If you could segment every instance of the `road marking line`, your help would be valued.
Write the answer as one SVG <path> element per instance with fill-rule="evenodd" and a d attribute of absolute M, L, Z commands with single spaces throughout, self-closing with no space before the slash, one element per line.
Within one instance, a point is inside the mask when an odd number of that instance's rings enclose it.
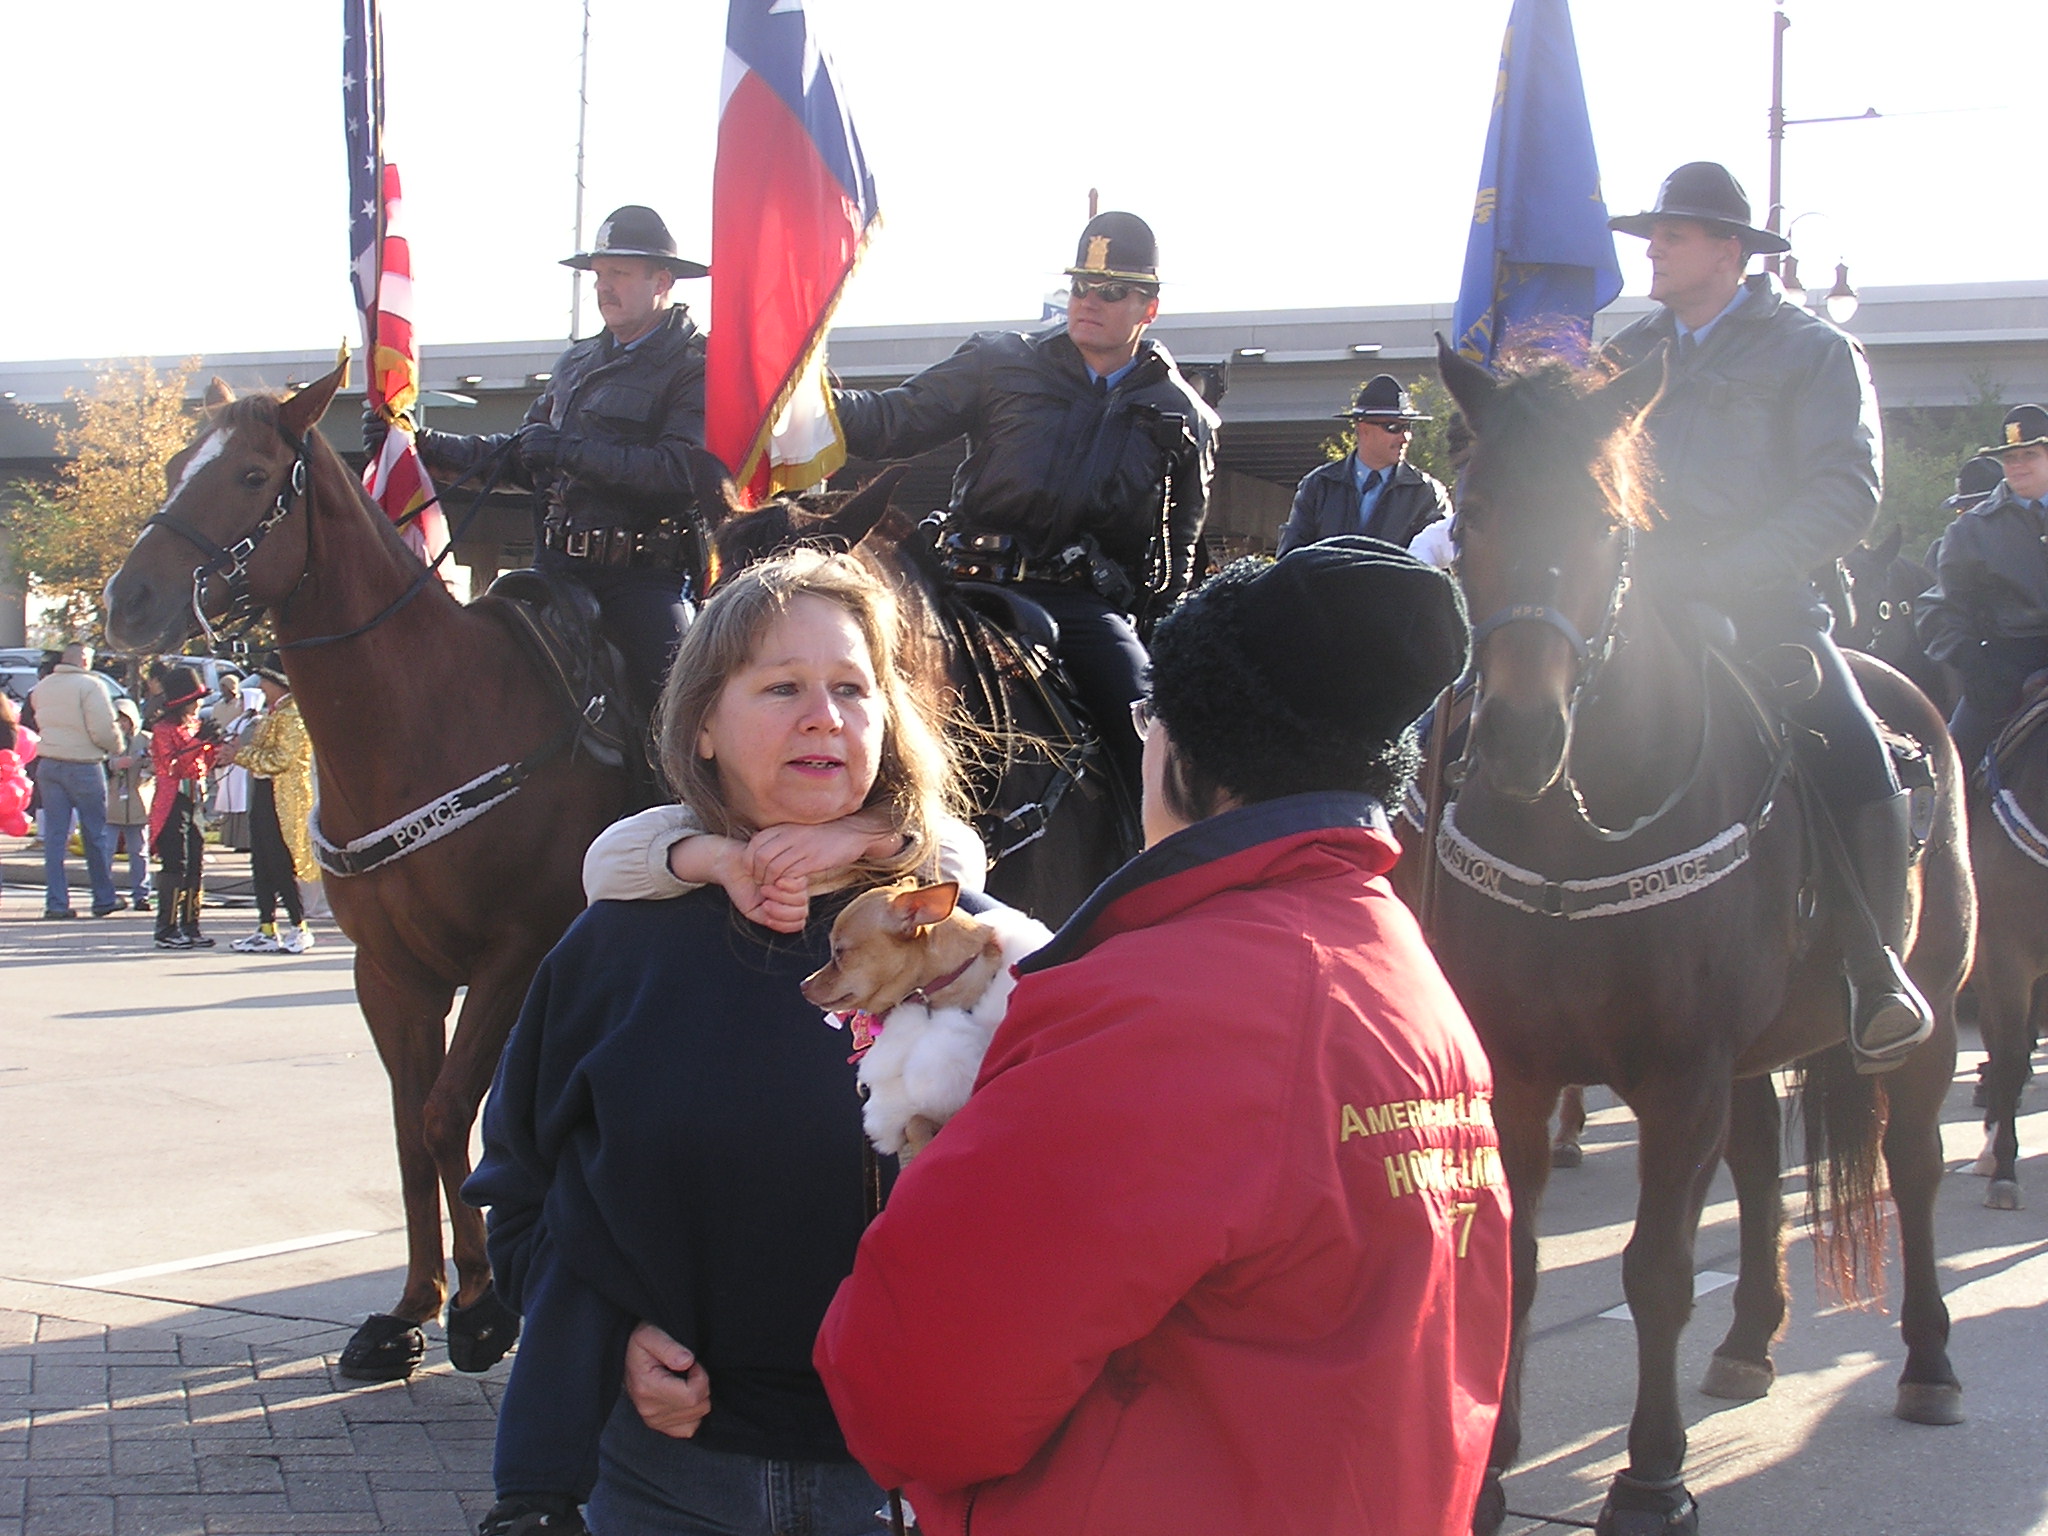
<path fill-rule="evenodd" d="M 296 1239 L 88 1276 L 56 1283 L 84 1288 L 105 1287 L 141 1279 L 220 1266 L 247 1260 L 279 1255 L 359 1240 L 377 1235 L 371 1231 L 343 1230 Z"/>
<path fill-rule="evenodd" d="M 1694 1277 L 1693 1295 L 1695 1299 L 1737 1282 L 1738 1275 L 1708 1270 L 1698 1272 Z M 1597 1314 L 1600 1318 L 1609 1320 L 1634 1321 L 1629 1306 L 1625 1303 Z"/>

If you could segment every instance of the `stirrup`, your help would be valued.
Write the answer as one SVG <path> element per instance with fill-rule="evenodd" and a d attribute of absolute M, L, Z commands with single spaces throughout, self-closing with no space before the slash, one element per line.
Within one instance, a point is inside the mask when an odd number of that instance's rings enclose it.
<path fill-rule="evenodd" d="M 1871 978 L 1877 985 L 1868 993 L 1850 979 L 1851 1019 L 1849 1041 L 1857 1072 L 1869 1075 L 1887 1072 L 1899 1066 L 1910 1053 L 1931 1036 L 1934 1026 L 1932 1011 L 1892 950 L 1883 949 L 1883 969 L 1890 974 Z"/>

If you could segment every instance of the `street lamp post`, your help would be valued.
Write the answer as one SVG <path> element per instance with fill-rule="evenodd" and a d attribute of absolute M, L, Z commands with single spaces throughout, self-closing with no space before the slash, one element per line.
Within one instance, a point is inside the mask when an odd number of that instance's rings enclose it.
<path fill-rule="evenodd" d="M 1773 233 L 1783 233 L 1782 155 L 1785 129 L 1790 126 L 1875 119 L 1882 116 L 1873 105 L 1861 113 L 1796 119 L 1786 118 L 1784 104 L 1784 36 L 1792 21 L 1783 9 L 1784 0 L 1777 0 L 1773 17 L 1772 89 L 1769 117 L 1769 205 L 1765 228 Z M 1775 275 L 1781 272 L 1781 256 L 1773 254 L 1766 257 L 1766 269 Z M 1837 285 L 1846 288 L 1846 276 Z"/>

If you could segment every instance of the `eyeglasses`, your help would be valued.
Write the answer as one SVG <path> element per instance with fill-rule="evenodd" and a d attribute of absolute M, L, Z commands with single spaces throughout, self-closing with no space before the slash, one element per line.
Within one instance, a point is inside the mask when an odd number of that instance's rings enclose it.
<path fill-rule="evenodd" d="M 1389 421 L 1369 423 L 1377 426 L 1389 436 L 1403 436 L 1412 435 L 1414 428 L 1413 422 L 1403 421 Z M 1369 424 L 1361 421 L 1360 425 Z"/>
<path fill-rule="evenodd" d="M 1130 705 L 1131 719 L 1135 734 L 1142 743 L 1147 739 L 1157 718 L 1152 699 L 1148 695 L 1132 701 Z"/>
<path fill-rule="evenodd" d="M 1150 297 L 1150 290 L 1134 283 L 1123 281 L 1106 281 L 1094 282 L 1074 279 L 1070 288 L 1070 298 L 1077 300 L 1095 296 L 1110 304 L 1120 303 L 1135 293 Z"/>

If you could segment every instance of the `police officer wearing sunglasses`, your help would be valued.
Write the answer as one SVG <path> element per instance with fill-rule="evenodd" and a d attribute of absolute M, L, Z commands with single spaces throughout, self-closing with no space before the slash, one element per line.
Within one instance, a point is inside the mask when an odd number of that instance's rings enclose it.
<path fill-rule="evenodd" d="M 1451 514 L 1447 489 L 1437 480 L 1404 460 L 1417 423 L 1434 419 L 1414 409 L 1410 395 L 1391 374 L 1375 376 L 1359 389 L 1351 407 L 1337 416 L 1353 422 L 1357 446 L 1345 457 L 1312 470 L 1298 485 L 1288 520 L 1280 533 L 1278 553 L 1340 535 L 1363 534 L 1407 549 L 1421 531 Z"/>
<path fill-rule="evenodd" d="M 1138 626 L 1162 614 L 1187 584 L 1206 509 L 1218 417 L 1183 378 L 1166 349 L 1144 335 L 1159 310 L 1156 238 L 1143 220 L 1126 212 L 1106 212 L 1088 222 L 1078 245 L 1065 324 L 1032 333 L 993 331 L 973 335 L 952 355 L 891 390 L 839 392 L 834 399 L 850 453 L 869 459 L 907 458 L 967 436 L 968 452 L 955 474 L 947 524 L 949 563 L 958 575 L 1006 583 L 1045 607 L 1060 626 L 1059 653 L 1135 802 L 1141 747 L 1128 722 L 1128 702 L 1143 695 L 1147 659 Z"/>

